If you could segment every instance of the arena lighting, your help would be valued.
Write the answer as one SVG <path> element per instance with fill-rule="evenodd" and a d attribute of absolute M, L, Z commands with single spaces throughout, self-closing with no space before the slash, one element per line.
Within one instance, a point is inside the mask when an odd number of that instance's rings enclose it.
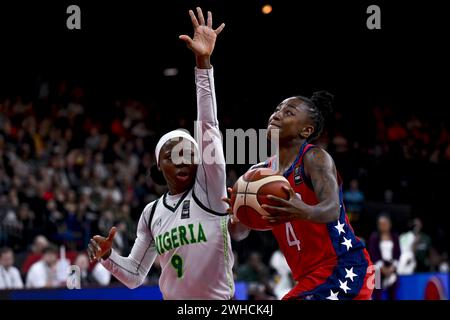
<path fill-rule="evenodd" d="M 262 13 L 268 15 L 266 14 L 270 14 L 272 11 L 272 6 L 269 4 L 267 4 L 263 6 L 262 9 Z"/>

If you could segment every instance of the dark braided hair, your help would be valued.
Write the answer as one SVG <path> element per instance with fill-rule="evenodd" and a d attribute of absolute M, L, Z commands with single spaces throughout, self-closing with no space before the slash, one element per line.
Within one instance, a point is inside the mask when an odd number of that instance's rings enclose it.
<path fill-rule="evenodd" d="M 306 140 L 311 141 L 317 139 L 321 134 L 323 130 L 326 120 L 333 111 L 332 103 L 333 103 L 334 96 L 330 93 L 326 91 L 318 91 L 314 92 L 311 98 L 307 98 L 302 96 L 296 96 L 296 98 L 301 100 L 309 107 L 308 111 L 311 119 L 314 125 L 314 132 Z"/>

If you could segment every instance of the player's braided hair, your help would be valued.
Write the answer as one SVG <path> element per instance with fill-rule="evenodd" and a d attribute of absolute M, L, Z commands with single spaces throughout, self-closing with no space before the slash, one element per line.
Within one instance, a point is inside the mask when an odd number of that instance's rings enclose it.
<path fill-rule="evenodd" d="M 311 98 L 307 98 L 302 96 L 297 96 L 297 98 L 303 101 L 309 108 L 309 115 L 314 125 L 314 132 L 306 140 L 310 141 L 317 139 L 321 134 L 323 130 L 325 123 L 326 119 L 330 116 L 333 111 L 332 102 L 333 104 L 334 97 L 332 94 L 326 91 L 318 91 L 314 92 Z"/>

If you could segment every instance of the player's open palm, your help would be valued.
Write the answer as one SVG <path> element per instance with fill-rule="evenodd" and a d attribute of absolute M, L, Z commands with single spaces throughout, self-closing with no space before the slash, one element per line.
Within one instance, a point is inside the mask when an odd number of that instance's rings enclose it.
<path fill-rule="evenodd" d="M 186 42 L 187 46 L 198 56 L 210 56 L 213 52 L 217 36 L 222 31 L 226 24 L 222 23 L 215 31 L 212 27 L 212 14 L 208 10 L 208 14 L 206 23 L 201 9 L 198 6 L 197 9 L 198 20 L 197 18 L 192 10 L 188 11 L 194 28 L 194 35 L 192 39 L 187 35 L 183 35 L 179 36 L 180 39 Z"/>
<path fill-rule="evenodd" d="M 111 254 L 113 240 L 116 233 L 116 227 L 112 227 L 109 232 L 108 237 L 104 237 L 97 235 L 92 238 L 88 246 L 88 255 L 91 262 L 97 260 L 101 258 L 106 258 Z"/>

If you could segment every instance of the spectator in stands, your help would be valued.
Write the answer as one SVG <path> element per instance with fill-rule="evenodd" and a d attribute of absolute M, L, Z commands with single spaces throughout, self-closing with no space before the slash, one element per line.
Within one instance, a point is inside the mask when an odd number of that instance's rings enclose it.
<path fill-rule="evenodd" d="M 373 233 L 370 238 L 368 248 L 371 258 L 377 269 L 381 271 L 382 290 L 374 290 L 373 297 L 377 300 L 382 299 L 384 293 L 387 293 L 389 300 L 395 300 L 395 294 L 397 283 L 397 267 L 400 256 L 400 245 L 398 235 L 391 231 L 392 225 L 390 217 L 386 214 L 380 214 L 377 223 L 378 230 Z"/>
<path fill-rule="evenodd" d="M 406 138 L 407 134 L 407 132 L 404 127 L 403 127 L 399 121 L 395 121 L 387 130 L 387 137 L 388 141 L 395 142 L 401 141 L 402 139 Z"/>
<path fill-rule="evenodd" d="M 31 266 L 26 277 L 26 288 L 52 288 L 60 286 L 57 275 L 58 250 L 56 246 L 52 245 L 48 245 L 43 251 L 42 258 Z"/>
<path fill-rule="evenodd" d="M 413 224 L 414 222 L 414 228 L 413 230 L 415 237 L 413 244 L 413 250 L 415 257 L 416 263 L 416 267 L 415 272 L 427 272 L 431 271 L 429 258 L 430 254 L 431 244 L 431 238 L 427 234 L 422 231 L 423 227 L 422 219 L 418 218 L 415 218 Z"/>
<path fill-rule="evenodd" d="M 280 299 L 293 288 L 294 279 L 293 281 L 291 270 L 284 256 L 280 250 L 276 250 L 272 255 L 269 263 L 272 268 L 276 271 L 274 278 L 274 287 L 273 291 L 278 300 Z"/>
<path fill-rule="evenodd" d="M 441 258 L 439 263 L 439 267 L 437 271 L 441 272 L 442 273 L 449 273 L 450 271 L 449 257 L 447 252 L 446 251 L 441 254 Z"/>
<path fill-rule="evenodd" d="M 117 216 L 118 221 L 119 221 L 125 224 L 125 232 L 126 238 L 128 242 L 128 245 L 133 243 L 135 239 L 136 233 L 136 224 L 133 220 L 130 215 L 131 213 L 131 209 L 129 205 L 127 204 L 123 204 L 118 211 Z"/>
<path fill-rule="evenodd" d="M 413 246 L 415 239 L 415 235 L 414 230 L 413 223 L 411 220 L 408 224 L 410 230 L 400 235 L 399 240 L 401 252 L 399 263 L 397 270 L 399 275 L 409 275 L 413 273 L 416 267 L 416 262 L 414 253 Z"/>
<path fill-rule="evenodd" d="M 33 244 L 31 246 L 31 252 L 26 256 L 25 260 L 22 265 L 21 271 L 23 275 L 27 274 L 29 269 L 33 264 L 41 259 L 44 249 L 48 247 L 49 243 L 48 239 L 43 235 L 39 235 L 34 238 Z"/>
<path fill-rule="evenodd" d="M 20 229 L 22 233 L 20 242 L 21 242 L 25 245 L 31 242 L 32 238 L 35 228 L 35 214 L 30 208 L 28 203 L 22 203 L 19 207 L 17 214 Z"/>
<path fill-rule="evenodd" d="M 362 211 L 365 199 L 363 192 L 359 188 L 359 183 L 357 179 L 352 179 L 350 182 L 350 186 L 349 190 L 345 191 L 344 196 L 344 200 L 347 213 L 352 224 L 359 221 L 360 215 Z"/>
<path fill-rule="evenodd" d="M 261 254 L 255 251 L 250 254 L 250 255 L 246 263 L 242 264 L 239 268 L 238 273 L 238 281 L 253 282 L 267 282 L 269 279 L 269 271 L 266 266 L 262 261 Z"/>
<path fill-rule="evenodd" d="M 19 271 L 14 265 L 14 254 L 11 248 L 6 247 L 4 248 L 0 248 L 0 290 L 7 289 L 23 289 L 23 282 Z"/>
<path fill-rule="evenodd" d="M 249 287 L 249 299 L 253 300 L 266 299 L 273 296 L 272 291 L 270 284 L 270 275 L 268 267 L 263 263 L 262 258 L 260 253 L 253 251 L 250 255 L 246 263 L 240 266 L 238 270 L 237 280 L 247 282 Z"/>
<path fill-rule="evenodd" d="M 75 265 L 80 268 L 80 284 L 82 288 L 86 287 L 95 286 L 106 286 L 110 283 L 111 277 L 110 272 L 105 269 L 100 263 L 96 263 L 90 271 L 90 266 L 88 257 L 85 252 L 78 254 L 75 260 Z"/>

